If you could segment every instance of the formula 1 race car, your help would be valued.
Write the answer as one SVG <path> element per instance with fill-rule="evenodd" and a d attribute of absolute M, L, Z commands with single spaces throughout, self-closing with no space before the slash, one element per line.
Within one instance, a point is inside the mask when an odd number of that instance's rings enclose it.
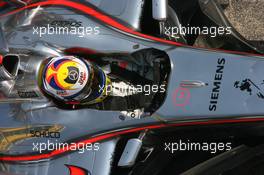
<path fill-rule="evenodd" d="M 1 174 L 53 175 L 58 174 L 85 175 L 136 174 L 138 175 L 184 174 L 250 174 L 252 167 L 261 168 L 255 164 L 248 163 L 252 159 L 263 158 L 263 143 L 254 141 L 263 137 L 264 93 L 264 50 L 261 41 L 255 42 L 248 40 L 235 29 L 223 12 L 223 6 L 214 0 L 155 0 L 151 1 L 141 0 L 43 0 L 11 1 L 1 1 L 0 16 L 0 132 Z M 236 166 L 230 164 L 235 158 Z M 244 168 L 246 163 L 249 168 Z"/>

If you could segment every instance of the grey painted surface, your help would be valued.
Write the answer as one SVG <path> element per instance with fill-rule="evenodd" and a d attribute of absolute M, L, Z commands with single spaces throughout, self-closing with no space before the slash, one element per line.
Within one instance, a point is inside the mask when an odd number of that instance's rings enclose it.
<path fill-rule="evenodd" d="M 220 52 L 209 52 L 204 50 L 181 48 L 174 48 L 169 50 L 170 46 L 148 41 L 122 34 L 117 31 L 96 22 L 84 15 L 80 14 L 76 15 L 72 11 L 61 8 L 56 8 L 52 7 L 45 10 L 37 17 L 42 21 L 40 25 L 48 24 L 53 19 L 72 19 L 81 20 L 84 26 L 100 26 L 100 35 L 91 35 L 83 37 L 70 36 L 47 36 L 40 38 L 36 35 L 32 35 L 33 31 L 32 27 L 38 24 L 32 24 L 25 26 L 18 25 L 12 20 L 13 16 L 1 20 L 7 38 L 8 46 L 16 50 L 21 49 L 30 48 L 37 51 L 41 48 L 46 48 L 42 52 L 47 52 L 48 47 L 37 47 L 47 45 L 53 48 L 62 49 L 70 47 L 85 47 L 104 52 L 123 52 L 130 53 L 147 47 L 158 48 L 161 50 L 166 50 L 171 60 L 172 70 L 170 77 L 166 100 L 158 111 L 152 116 L 160 116 L 165 120 L 171 120 L 213 118 L 226 118 L 232 116 L 264 115 L 263 103 L 263 99 L 258 98 L 255 93 L 249 94 L 234 87 L 234 82 L 249 78 L 260 86 L 263 80 L 263 58 L 257 57 L 251 57 L 227 54 Z M 134 119 L 129 119 L 122 121 L 119 119 L 120 111 L 100 111 L 88 109 L 68 111 L 54 108 L 50 108 L 32 111 L 24 111 L 20 105 L 10 104 L 0 104 L 0 113 L 1 120 L 0 127 L 14 127 L 30 125 L 49 124 L 59 124 L 65 126 L 58 141 L 63 141 L 95 133 L 101 131 L 114 129 L 134 125 L 152 123 L 156 121 L 154 118 Z M 25 174 L 31 175 L 36 174 L 40 175 L 53 174 L 67 174 L 67 169 L 64 164 L 78 165 L 91 171 L 93 175 L 100 175 L 109 174 L 110 171 L 111 159 L 117 140 L 113 139 L 102 143 L 100 151 L 95 153 L 87 152 L 81 155 L 76 152 L 48 162 L 22 165 L 6 164 L 7 169 L 1 169 L 7 172 Z M 180 107 L 176 100 L 175 106 L 174 96 L 175 90 L 179 87 L 181 80 L 198 80 L 209 84 L 208 86 L 197 88 L 188 88 L 190 95 L 189 101 L 184 108 Z M 213 82 L 217 67 L 217 59 L 224 58 L 226 62 L 224 67 L 217 107 L 216 111 L 209 111 L 210 96 L 213 88 Z M 38 139 L 34 138 L 15 143 L 8 153 L 12 154 L 13 152 L 27 153 L 32 151 L 32 143 L 38 141 L 46 141 L 46 139 Z M 135 44 L 139 44 L 140 48 L 132 49 Z"/>
<path fill-rule="evenodd" d="M 260 92 L 264 94 L 264 88 L 263 84 L 264 74 L 263 65 L 264 67 L 264 61 L 263 57 L 253 57 L 222 53 L 220 52 L 211 52 L 203 50 L 180 48 L 167 51 L 172 61 L 172 73 L 169 82 L 167 97 L 165 102 L 155 115 L 161 116 L 165 119 L 189 119 L 212 118 L 226 118 L 231 117 L 263 115 L 264 113 L 264 99 L 258 97 L 256 94 Z M 178 106 L 175 101 L 175 92 L 177 88 L 180 88 L 180 83 L 184 80 L 198 80 L 208 84 L 208 86 L 197 88 L 186 88 L 185 97 L 189 90 L 190 95 L 189 102 L 185 107 Z M 211 99 L 212 90 L 215 88 L 214 83 L 215 76 L 218 64 L 218 59 L 225 59 L 222 77 L 216 110 L 210 111 L 209 107 Z M 244 80 L 247 79 L 251 79 L 261 90 L 257 89 L 251 84 L 252 94 L 251 96 L 246 90 L 242 91 L 238 88 L 233 87 L 235 82 Z M 179 93 L 176 100 L 180 101 Z"/>

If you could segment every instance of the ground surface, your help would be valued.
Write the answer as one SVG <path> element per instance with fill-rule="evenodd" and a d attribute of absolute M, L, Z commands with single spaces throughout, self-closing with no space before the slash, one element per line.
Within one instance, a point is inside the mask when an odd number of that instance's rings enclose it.
<path fill-rule="evenodd" d="M 220 2 L 227 5 L 225 12 L 226 15 L 232 24 L 238 31 L 241 34 L 247 39 L 250 40 L 254 40 L 263 41 L 264 39 L 264 0 L 219 0 L 219 3 Z"/>

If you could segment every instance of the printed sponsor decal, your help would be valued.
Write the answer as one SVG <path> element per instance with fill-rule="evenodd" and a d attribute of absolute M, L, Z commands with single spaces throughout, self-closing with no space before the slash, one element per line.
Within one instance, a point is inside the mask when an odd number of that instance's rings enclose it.
<path fill-rule="evenodd" d="M 81 21 L 69 20 L 55 20 L 51 22 L 51 26 L 52 26 L 56 27 L 54 26 L 67 27 L 79 27 L 83 26 Z"/>
<path fill-rule="evenodd" d="M 190 91 L 188 88 L 178 87 L 180 88 L 177 88 L 173 94 L 173 102 L 176 107 L 179 107 L 184 110 L 187 105 L 189 104 L 191 96 Z"/>
<path fill-rule="evenodd" d="M 38 136 L 42 137 L 46 137 L 47 136 L 46 133 L 49 132 L 58 132 L 62 130 L 63 128 L 63 126 L 59 125 L 35 125 L 33 126 L 29 125 L 25 127 L 14 127 L 10 128 L 6 127 L 0 128 L 1 137 L 0 138 L 0 152 L 4 152 L 8 151 L 11 147 L 12 145 L 23 142 L 23 141 L 31 138 L 32 137 L 34 132 L 34 137 L 38 135 Z M 45 131 L 45 134 L 42 132 Z"/>
<path fill-rule="evenodd" d="M 221 86 L 224 72 L 224 68 L 226 61 L 224 58 L 219 58 L 217 62 L 217 67 L 214 78 L 213 84 L 213 88 L 210 95 L 210 98 L 209 111 L 215 111 L 217 110 L 218 98 L 219 100 Z"/>
<path fill-rule="evenodd" d="M 45 138 L 60 138 L 60 132 L 45 130 L 30 130 L 31 137 L 35 137 L 42 138 L 40 137 Z"/>
<path fill-rule="evenodd" d="M 264 79 L 260 85 L 258 85 L 252 81 L 253 80 L 246 78 L 248 79 L 245 79 L 241 81 L 235 81 L 234 83 L 234 87 L 240 90 L 241 91 L 248 93 L 249 95 L 256 94 L 258 98 L 263 99 L 264 99 L 264 93 L 262 89 L 261 90 L 261 85 L 262 87 L 264 83 Z"/>
<path fill-rule="evenodd" d="M 34 91 L 19 91 L 17 92 L 19 97 L 22 98 L 35 98 L 39 97 L 37 93 Z"/>

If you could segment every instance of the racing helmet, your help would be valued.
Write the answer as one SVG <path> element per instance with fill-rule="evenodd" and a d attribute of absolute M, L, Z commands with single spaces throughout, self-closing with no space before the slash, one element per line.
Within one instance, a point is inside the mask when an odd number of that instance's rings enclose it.
<path fill-rule="evenodd" d="M 107 76 L 102 69 L 86 60 L 72 56 L 60 56 L 47 59 L 43 64 L 43 69 L 41 77 L 42 89 L 45 93 L 52 97 L 56 99 L 67 103 L 76 102 L 83 104 L 92 104 L 100 102 L 104 100 L 108 95 L 110 91 L 111 86 L 109 86 L 111 83 L 110 79 Z"/>

